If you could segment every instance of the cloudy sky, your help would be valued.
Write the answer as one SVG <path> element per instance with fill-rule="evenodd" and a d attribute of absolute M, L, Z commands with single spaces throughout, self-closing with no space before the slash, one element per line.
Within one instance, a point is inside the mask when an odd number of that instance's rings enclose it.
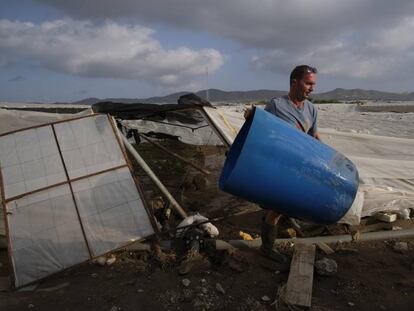
<path fill-rule="evenodd" d="M 399 92 L 414 92 L 414 1 L 408 0 L 289 0 L 141 0 L 0 0 L 0 101 L 73 101 L 88 97 L 118 97 L 139 98 L 163 95 L 178 91 L 193 91 L 207 88 L 219 88 L 224 90 L 287 89 L 290 70 L 297 64 L 309 64 L 318 68 L 320 74 L 316 92 L 322 92 L 337 88 L 360 88 Z"/>

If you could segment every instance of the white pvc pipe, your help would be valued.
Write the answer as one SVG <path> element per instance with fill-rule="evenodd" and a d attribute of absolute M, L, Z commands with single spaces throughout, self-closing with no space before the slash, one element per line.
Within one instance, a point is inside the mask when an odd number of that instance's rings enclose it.
<path fill-rule="evenodd" d="M 414 236 L 414 229 L 401 229 L 403 230 L 370 232 L 366 233 L 361 233 L 358 241 L 378 240 L 387 239 L 406 238 Z M 352 235 L 336 235 L 334 236 L 324 236 L 305 238 L 293 238 L 277 239 L 274 244 L 285 242 L 304 243 L 308 244 L 312 244 L 320 242 L 328 243 L 345 242 L 352 242 Z M 218 240 L 216 242 L 216 248 L 220 250 L 221 249 L 227 249 L 232 247 L 241 248 L 257 248 L 261 246 L 261 239 L 256 239 L 251 241 L 237 240 L 224 241 Z"/>
<path fill-rule="evenodd" d="M 171 204 L 173 208 L 177 211 L 182 218 L 186 218 L 187 216 L 186 212 L 183 209 L 166 188 L 157 177 L 151 169 L 146 163 L 144 159 L 140 156 L 136 150 L 128 141 L 126 137 L 118 132 L 118 133 L 122 140 L 125 146 L 128 150 L 133 156 L 144 171 L 155 184 L 164 195 Z"/>

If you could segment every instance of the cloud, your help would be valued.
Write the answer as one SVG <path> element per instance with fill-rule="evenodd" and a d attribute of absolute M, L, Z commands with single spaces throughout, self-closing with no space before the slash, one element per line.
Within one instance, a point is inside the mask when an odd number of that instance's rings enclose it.
<path fill-rule="evenodd" d="M 261 55 L 256 56 L 251 59 L 251 65 L 256 68 L 274 71 L 282 71 L 286 72 L 292 68 L 296 63 L 316 65 L 320 73 L 335 77 L 347 77 L 359 79 L 390 79 L 390 77 L 403 78 L 411 76 L 411 69 L 414 65 L 414 38 L 412 35 L 414 32 L 414 17 L 407 17 L 401 19 L 391 27 L 373 32 L 368 36 L 361 36 L 357 38 L 351 35 L 343 36 L 314 48 L 305 48 L 299 51 L 294 51 L 288 52 L 283 49 L 275 49 Z"/>
<path fill-rule="evenodd" d="M 169 25 L 174 27 L 206 32 L 238 42 L 241 46 L 254 49 L 258 55 L 252 59 L 251 64 L 254 68 L 265 69 L 285 73 L 289 71 L 294 64 L 303 63 L 315 64 L 320 67 L 320 71 L 332 75 L 362 78 L 375 78 L 386 72 L 407 71 L 409 67 L 402 65 L 405 58 L 410 66 L 414 64 L 411 51 L 413 46 L 412 23 L 414 16 L 414 2 L 410 0 L 351 0 L 343 1 L 321 0 L 263 0 L 259 2 L 250 0 L 171 0 L 167 1 L 159 0 L 120 0 L 116 1 L 104 0 L 71 0 L 36 0 L 54 7 L 76 18 L 98 20 L 107 18 L 136 20 L 148 23 Z"/>
<path fill-rule="evenodd" d="M 9 79 L 8 82 L 17 82 L 26 80 L 26 78 L 20 75 L 18 75 L 14 77 Z"/>
<path fill-rule="evenodd" d="M 204 75 L 207 66 L 210 73 L 214 72 L 223 65 L 224 58 L 219 51 L 212 49 L 195 50 L 185 47 L 181 47 L 174 49 L 164 49 L 158 41 L 153 38 L 154 30 L 138 25 L 127 25 L 109 21 L 98 23 L 68 19 L 63 19 L 36 24 L 17 21 L 0 20 L 0 58 L 3 64 L 17 62 L 28 62 L 58 72 L 87 77 L 117 78 L 142 80 L 153 84 L 173 87 L 191 84 L 199 76 Z"/>
<path fill-rule="evenodd" d="M 270 48 L 291 48 L 306 45 L 318 45 L 322 42 L 328 42 L 343 32 L 385 28 L 404 16 L 410 15 L 414 8 L 414 3 L 410 0 L 361 0 L 336 1 L 328 0 L 293 0 L 289 1 L 281 0 L 263 0 L 259 3 L 251 0 L 190 0 L 148 0 L 86 0 L 36 0 L 59 9 L 73 17 L 83 19 L 108 19 L 126 18 L 155 23 L 160 23 L 194 30 L 205 31 L 229 38 L 248 46 Z"/>

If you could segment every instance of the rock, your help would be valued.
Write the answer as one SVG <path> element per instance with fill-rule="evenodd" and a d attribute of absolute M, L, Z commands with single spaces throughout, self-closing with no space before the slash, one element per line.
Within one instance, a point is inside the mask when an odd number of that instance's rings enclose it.
<path fill-rule="evenodd" d="M 207 294 L 208 292 L 207 288 L 206 287 L 202 287 L 201 290 L 201 291 L 203 294 Z"/>
<path fill-rule="evenodd" d="M 190 280 L 185 278 L 184 280 L 183 278 L 181 282 L 184 287 L 188 287 L 191 283 L 191 281 Z"/>
<path fill-rule="evenodd" d="M 106 258 L 105 256 L 101 256 L 101 257 L 96 258 L 93 262 L 98 265 L 103 266 L 106 264 Z"/>
<path fill-rule="evenodd" d="M 270 300 L 270 298 L 266 295 L 265 295 L 261 297 L 261 300 L 264 302 L 269 302 Z"/>
<path fill-rule="evenodd" d="M 188 302 L 192 301 L 194 297 L 194 293 L 193 290 L 186 288 L 183 291 L 183 297 L 184 301 Z"/>
<path fill-rule="evenodd" d="M 336 274 L 337 272 L 338 266 L 336 262 L 332 259 L 331 259 L 324 257 L 323 259 L 316 261 L 314 265 L 317 273 L 318 274 L 322 276 L 331 276 Z"/>
<path fill-rule="evenodd" d="M 356 305 L 352 302 L 348 302 L 348 306 L 353 307 Z"/>
<path fill-rule="evenodd" d="M 111 306 L 113 307 L 109 310 L 112 311 L 118 311 L 118 307 L 114 306 Z"/>
<path fill-rule="evenodd" d="M 216 283 L 216 286 L 215 287 L 218 292 L 224 295 L 226 294 L 224 293 L 226 293 L 224 289 L 220 283 Z"/>
<path fill-rule="evenodd" d="M 35 307 L 35 305 L 31 303 L 28 305 L 28 309 L 31 309 Z"/>
<path fill-rule="evenodd" d="M 116 258 L 117 257 L 111 257 L 107 259 L 106 260 L 106 265 L 112 265 L 114 262 L 115 264 Z"/>
<path fill-rule="evenodd" d="M 92 273 L 90 276 L 93 278 L 97 278 L 97 273 Z"/>
<path fill-rule="evenodd" d="M 394 251 L 399 253 L 403 253 L 408 251 L 408 243 L 406 242 L 396 242 L 393 247 L 393 249 Z"/>

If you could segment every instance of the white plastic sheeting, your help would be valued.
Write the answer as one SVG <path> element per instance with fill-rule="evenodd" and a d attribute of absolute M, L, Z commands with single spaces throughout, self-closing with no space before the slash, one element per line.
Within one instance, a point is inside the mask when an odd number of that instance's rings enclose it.
<path fill-rule="evenodd" d="M 54 188 L 36 193 L 8 203 L 7 205 L 11 254 L 16 286 L 20 286 L 34 281 L 88 259 L 89 256 L 68 184 Z"/>
<path fill-rule="evenodd" d="M 21 131 L 0 137 L 0 167 L 2 172 L 7 214 L 11 255 L 15 279 L 15 286 L 21 286 L 68 267 L 145 237 L 154 232 L 135 183 L 132 177 L 107 115 L 97 115 Z M 67 169 L 69 181 L 66 176 L 64 165 Z M 53 132 L 54 126 L 56 134 L 56 140 Z M 62 182 L 66 184 L 55 185 Z"/>
<path fill-rule="evenodd" d="M 67 180 L 52 129 L 50 126 L 46 126 L 20 132 L 0 137 L 0 163 L 4 181 L 5 195 L 6 199 Z"/>
<path fill-rule="evenodd" d="M 342 221 L 347 223 L 354 224 L 358 223 L 361 217 L 368 216 L 380 211 L 399 211 L 414 207 L 414 139 L 341 132 L 330 129 L 320 129 L 322 141 L 349 157 L 357 166 L 360 176 L 360 185 L 357 197 L 351 209 Z M 215 108 L 203 107 L 212 124 L 230 146 L 244 122 L 242 107 Z"/>
<path fill-rule="evenodd" d="M 113 167 L 121 165 L 126 163 L 116 140 L 116 137 L 108 120 L 106 115 L 98 115 L 92 119 L 90 118 L 83 118 L 69 122 L 59 123 L 55 125 L 56 133 L 70 179 L 76 178 L 80 176 L 91 174 Z"/>
<path fill-rule="evenodd" d="M 93 254 L 98 255 L 120 247 L 126 243 L 131 242 L 153 233 L 152 227 L 144 209 L 143 203 L 137 190 L 128 168 L 122 168 L 117 170 L 105 173 L 77 181 L 72 183 L 74 194 L 87 238 Z"/>

